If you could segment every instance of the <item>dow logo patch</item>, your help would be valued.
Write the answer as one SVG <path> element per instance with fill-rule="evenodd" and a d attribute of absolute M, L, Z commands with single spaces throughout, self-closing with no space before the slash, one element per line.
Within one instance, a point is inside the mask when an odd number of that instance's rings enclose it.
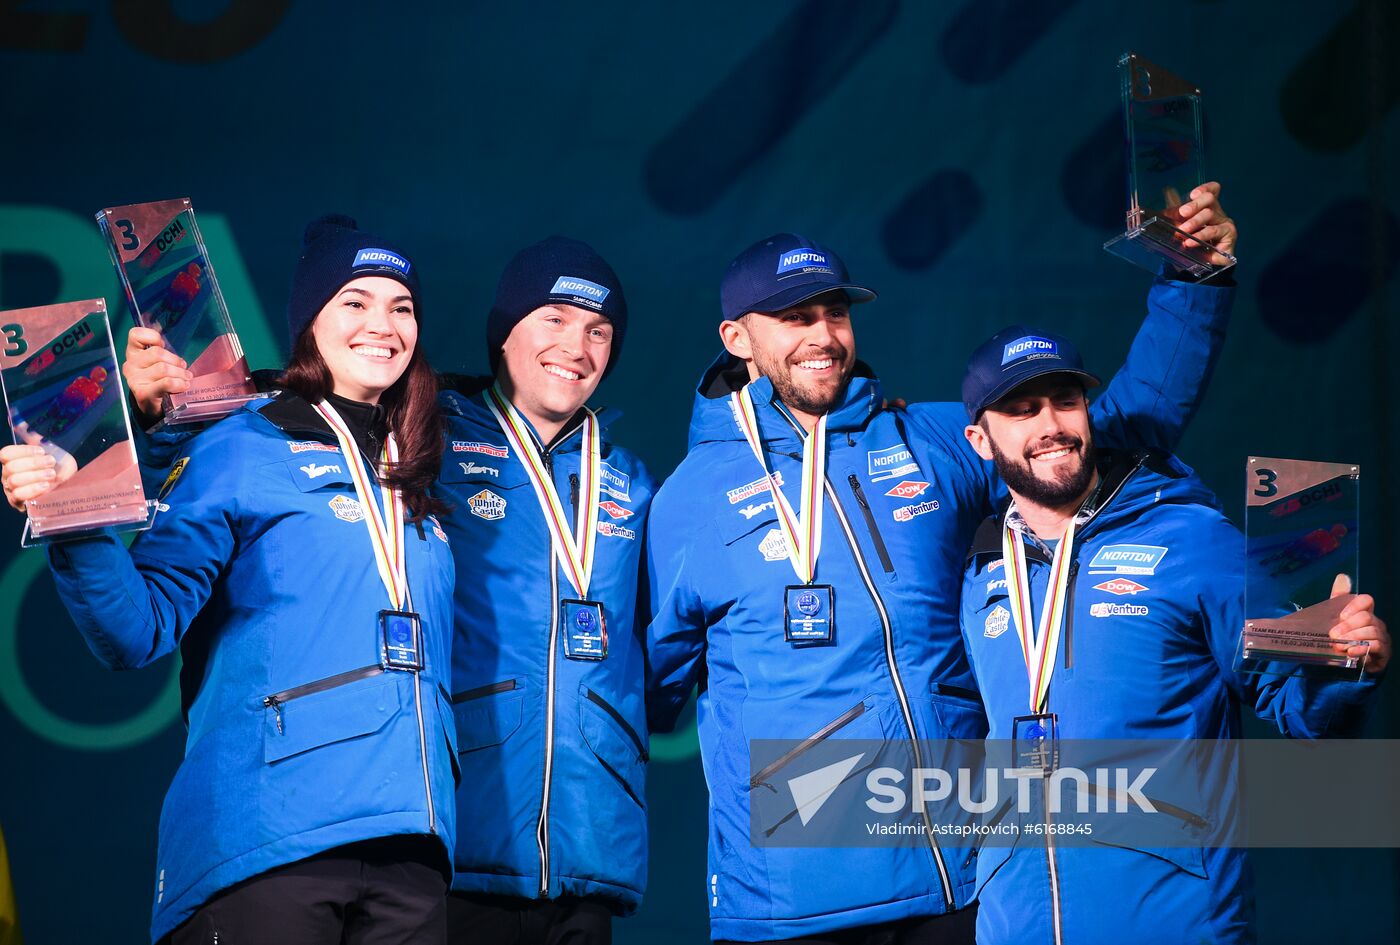
<path fill-rule="evenodd" d="M 1127 578 L 1116 578 L 1094 585 L 1094 589 L 1120 596 L 1125 595 L 1133 595 L 1150 589 L 1148 587 Z"/>
<path fill-rule="evenodd" d="M 492 521 L 504 518 L 507 503 L 506 499 L 487 489 L 483 489 L 468 499 L 468 505 L 472 514 L 485 520 Z"/>
<path fill-rule="evenodd" d="M 921 481 L 905 480 L 888 490 L 885 495 L 905 499 L 914 498 L 922 494 L 928 488 L 929 483 Z"/>
<path fill-rule="evenodd" d="M 632 516 L 634 512 L 611 500 L 607 500 L 599 503 L 600 508 L 614 519 L 620 520 L 624 520 Z"/>

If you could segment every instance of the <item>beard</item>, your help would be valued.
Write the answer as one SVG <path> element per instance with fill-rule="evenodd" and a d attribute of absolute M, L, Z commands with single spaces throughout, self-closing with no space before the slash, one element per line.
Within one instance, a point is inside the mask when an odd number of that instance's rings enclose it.
<path fill-rule="evenodd" d="M 754 348 L 754 362 L 760 374 L 769 379 L 779 400 L 790 408 L 813 417 L 823 415 L 840 402 L 844 395 L 854 368 L 854 363 L 844 345 L 834 344 L 823 350 L 817 357 L 829 357 L 841 369 L 835 383 L 801 383 L 796 375 L 801 369 L 783 359 Z"/>
<path fill-rule="evenodd" d="M 1020 460 L 1015 460 L 1000 450 L 994 440 L 988 437 L 996 470 L 1003 481 L 1013 493 L 1038 506 L 1057 509 L 1079 500 L 1089 488 L 1095 472 L 1095 452 L 1092 441 L 1086 443 L 1073 434 L 1062 434 L 1027 445 Z M 1031 454 L 1056 447 L 1067 447 L 1080 457 L 1079 467 L 1059 470 L 1052 479 L 1041 478 L 1033 471 Z"/>

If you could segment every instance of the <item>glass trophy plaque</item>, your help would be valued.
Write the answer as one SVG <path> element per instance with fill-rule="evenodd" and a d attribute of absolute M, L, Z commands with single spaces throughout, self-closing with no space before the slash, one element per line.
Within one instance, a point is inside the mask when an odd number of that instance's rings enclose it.
<path fill-rule="evenodd" d="M 258 395 L 187 197 L 102 210 L 96 214 L 138 325 L 161 331 L 166 347 L 185 360 L 193 376 L 189 391 L 167 396 L 164 405 L 165 422 L 175 424 L 224 416 Z"/>
<path fill-rule="evenodd" d="M 1346 651 L 1365 644 L 1339 645 L 1327 635 L 1343 608 L 1356 596 L 1359 561 L 1359 466 L 1250 456 L 1247 469 L 1245 622 L 1235 669 L 1246 673 L 1288 674 L 1301 665 L 1308 675 L 1361 678 L 1368 654 L 1351 655 Z M 1346 592 L 1332 596 L 1336 585 Z"/>
<path fill-rule="evenodd" d="M 1127 232 L 1104 244 L 1104 249 L 1154 273 L 1163 272 L 1163 265 L 1201 279 L 1234 266 L 1236 258 L 1177 229 L 1177 209 L 1188 200 L 1192 190 L 1204 182 L 1203 166 L 1201 89 L 1133 53 L 1124 53 L 1119 62 L 1125 125 L 1128 195 Z"/>
<path fill-rule="evenodd" d="M 0 313 L 0 379 L 15 443 L 38 445 L 55 458 L 56 484 L 52 490 L 26 504 L 28 517 L 24 545 L 78 536 L 101 529 L 138 530 L 149 525 L 148 506 L 143 489 L 105 303 L 97 299 Z"/>

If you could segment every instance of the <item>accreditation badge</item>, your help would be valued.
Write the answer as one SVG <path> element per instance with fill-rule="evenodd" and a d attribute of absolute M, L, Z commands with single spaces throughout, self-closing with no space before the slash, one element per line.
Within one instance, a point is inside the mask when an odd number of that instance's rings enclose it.
<path fill-rule="evenodd" d="M 834 588 L 830 585 L 789 585 L 785 589 L 784 624 L 786 642 L 799 645 L 832 643 L 834 639 Z"/>
<path fill-rule="evenodd" d="M 1058 727 L 1057 716 L 1052 712 L 1015 717 L 1013 724 L 1013 762 L 1017 769 L 1038 771 L 1044 776 L 1048 776 L 1058 767 Z"/>
<path fill-rule="evenodd" d="M 423 670 L 421 638 L 421 625 L 419 616 L 415 612 L 395 610 L 380 610 L 379 617 L 381 652 L 381 664 L 384 669 L 415 671 Z"/>
<path fill-rule="evenodd" d="M 565 599 L 560 601 L 560 633 L 563 640 L 564 654 L 568 659 L 587 661 L 601 661 L 607 657 L 608 641 L 605 618 L 602 603 L 576 599 Z"/>

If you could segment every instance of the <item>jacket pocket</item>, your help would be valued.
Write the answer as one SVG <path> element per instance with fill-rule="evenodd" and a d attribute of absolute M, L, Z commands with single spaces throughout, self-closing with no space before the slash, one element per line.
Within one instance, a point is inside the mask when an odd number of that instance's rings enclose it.
<path fill-rule="evenodd" d="M 264 758 L 267 763 L 276 762 L 317 748 L 378 732 L 399 713 L 401 707 L 397 674 L 373 672 L 366 668 L 287 690 L 264 699 Z"/>
<path fill-rule="evenodd" d="M 649 755 L 643 739 L 632 725 L 600 695 L 582 683 L 579 688 L 580 700 L 579 726 L 582 735 L 591 750 L 603 765 L 619 782 L 638 805 L 645 807 L 645 771 Z"/>
<path fill-rule="evenodd" d="M 941 683 L 934 683 L 931 688 L 931 702 L 941 731 L 934 733 L 930 737 L 969 740 L 979 740 L 985 738 L 988 732 L 988 725 L 984 708 L 977 691 L 968 688 Z"/>
<path fill-rule="evenodd" d="M 523 703 L 523 688 L 519 679 L 509 679 L 453 694 L 451 702 L 457 737 L 457 750 L 459 754 L 503 743 L 518 729 L 521 723 Z"/>

